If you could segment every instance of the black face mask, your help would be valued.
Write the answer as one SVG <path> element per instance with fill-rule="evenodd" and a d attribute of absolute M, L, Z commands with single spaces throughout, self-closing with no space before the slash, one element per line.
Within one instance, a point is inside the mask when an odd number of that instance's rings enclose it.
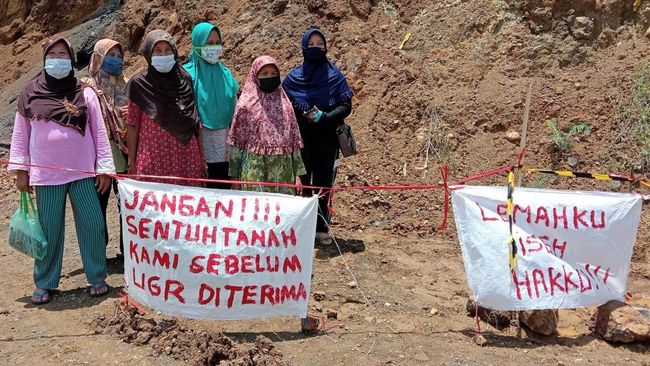
<path fill-rule="evenodd" d="M 259 85 L 261 90 L 266 93 L 270 93 L 274 91 L 280 86 L 281 82 L 280 76 L 276 76 L 258 79 L 259 81 Z"/>
<path fill-rule="evenodd" d="M 306 61 L 314 63 L 321 63 L 326 61 L 327 59 L 327 55 L 326 57 L 327 52 L 326 50 L 322 50 L 318 47 L 308 47 L 310 48 L 303 49 L 303 56 Z"/>

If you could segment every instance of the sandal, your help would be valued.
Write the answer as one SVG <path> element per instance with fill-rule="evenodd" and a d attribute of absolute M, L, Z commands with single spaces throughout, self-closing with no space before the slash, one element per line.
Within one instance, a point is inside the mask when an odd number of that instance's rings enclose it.
<path fill-rule="evenodd" d="M 34 291 L 31 298 L 31 303 L 34 305 L 41 305 L 49 303 L 51 301 L 51 297 L 50 292 L 48 289 L 42 289 L 38 288 L 34 290 Z"/>
<path fill-rule="evenodd" d="M 332 237 L 327 233 L 321 232 L 317 232 L 316 235 L 316 242 L 321 245 L 331 245 L 333 241 Z"/>
<path fill-rule="evenodd" d="M 91 297 L 100 297 L 106 295 L 109 291 L 109 287 L 105 281 L 102 281 L 102 282 L 90 285 L 89 288 L 89 292 Z"/>
<path fill-rule="evenodd" d="M 302 332 L 306 334 L 319 332 L 321 329 L 321 319 L 318 318 L 308 314 L 306 318 L 301 318 L 301 328 Z"/>

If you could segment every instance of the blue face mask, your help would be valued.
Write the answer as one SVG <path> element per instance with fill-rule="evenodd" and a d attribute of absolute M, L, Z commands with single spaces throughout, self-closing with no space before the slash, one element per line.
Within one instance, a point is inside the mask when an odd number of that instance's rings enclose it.
<path fill-rule="evenodd" d="M 327 51 L 326 50 L 322 50 L 318 47 L 308 47 L 310 48 L 303 49 L 303 56 L 305 60 L 312 62 L 323 62 L 327 60 L 326 55 Z"/>
<path fill-rule="evenodd" d="M 72 64 L 70 59 L 62 58 L 49 58 L 45 60 L 45 64 L 44 69 L 47 74 L 57 79 L 61 79 L 68 76 L 72 70 Z"/>
<path fill-rule="evenodd" d="M 107 55 L 109 56 L 104 57 L 103 63 L 101 67 L 102 70 L 111 75 L 121 75 L 123 68 L 123 59 L 120 57 L 111 55 Z"/>
<path fill-rule="evenodd" d="M 166 73 L 172 70 L 172 69 L 176 63 L 175 55 L 171 55 L 163 56 L 152 56 L 151 60 L 151 64 L 158 72 L 162 73 Z"/>

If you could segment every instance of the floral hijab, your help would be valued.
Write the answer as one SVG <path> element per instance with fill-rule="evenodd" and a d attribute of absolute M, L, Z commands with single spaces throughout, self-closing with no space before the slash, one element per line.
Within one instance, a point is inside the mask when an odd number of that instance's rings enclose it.
<path fill-rule="evenodd" d="M 236 108 L 228 138 L 228 143 L 240 149 L 261 155 L 284 155 L 293 153 L 297 149 L 302 148 L 303 144 L 295 115 L 290 100 L 281 86 L 271 93 L 266 93 L 259 88 L 258 81 L 258 74 L 265 65 L 273 65 L 279 70 L 276 60 L 269 56 L 260 56 L 253 63 Z"/>

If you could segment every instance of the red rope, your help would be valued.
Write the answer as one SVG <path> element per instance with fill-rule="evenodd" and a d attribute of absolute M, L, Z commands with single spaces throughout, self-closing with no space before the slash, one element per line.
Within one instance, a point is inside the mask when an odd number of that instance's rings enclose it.
<path fill-rule="evenodd" d="M 440 171 L 441 173 L 444 191 L 444 208 L 443 219 L 439 226 L 438 230 L 445 230 L 447 226 L 448 215 L 449 211 L 449 198 L 448 172 L 448 166 L 445 165 L 440 167 Z"/>
<path fill-rule="evenodd" d="M 116 294 L 121 297 L 123 300 L 127 309 L 128 309 L 130 305 L 131 307 L 135 308 L 137 312 L 141 315 L 145 315 L 145 311 L 143 307 L 137 302 L 131 299 L 130 299 L 129 295 L 122 291 L 120 291 Z"/>
<path fill-rule="evenodd" d="M 522 162 L 526 149 L 525 151 L 525 147 L 523 148 L 522 148 L 518 156 L 517 163 L 517 167 L 520 168 L 522 167 Z"/>
<path fill-rule="evenodd" d="M 288 183 L 260 182 L 232 180 L 224 180 L 201 178 L 190 178 L 167 176 L 139 175 L 126 174 L 105 174 L 117 179 L 129 178 L 132 179 L 151 179 L 170 180 L 194 182 L 236 184 L 262 186 L 297 188 L 321 190 L 325 192 L 330 191 L 337 190 L 341 191 L 346 190 L 358 190 L 362 191 L 375 190 L 422 190 L 443 188 L 441 184 L 419 185 L 388 185 L 366 186 L 350 186 L 324 187 L 292 184 Z M 460 185 L 475 180 L 509 171 L 514 166 L 507 166 L 501 168 L 484 172 L 464 178 L 448 184 L 449 186 Z M 93 171 L 66 168 L 62 167 L 22 163 L 16 163 L 4 160 L 0 160 L 0 164 L 6 165 L 10 164 L 19 166 L 43 168 L 96 175 L 97 173 Z"/>

